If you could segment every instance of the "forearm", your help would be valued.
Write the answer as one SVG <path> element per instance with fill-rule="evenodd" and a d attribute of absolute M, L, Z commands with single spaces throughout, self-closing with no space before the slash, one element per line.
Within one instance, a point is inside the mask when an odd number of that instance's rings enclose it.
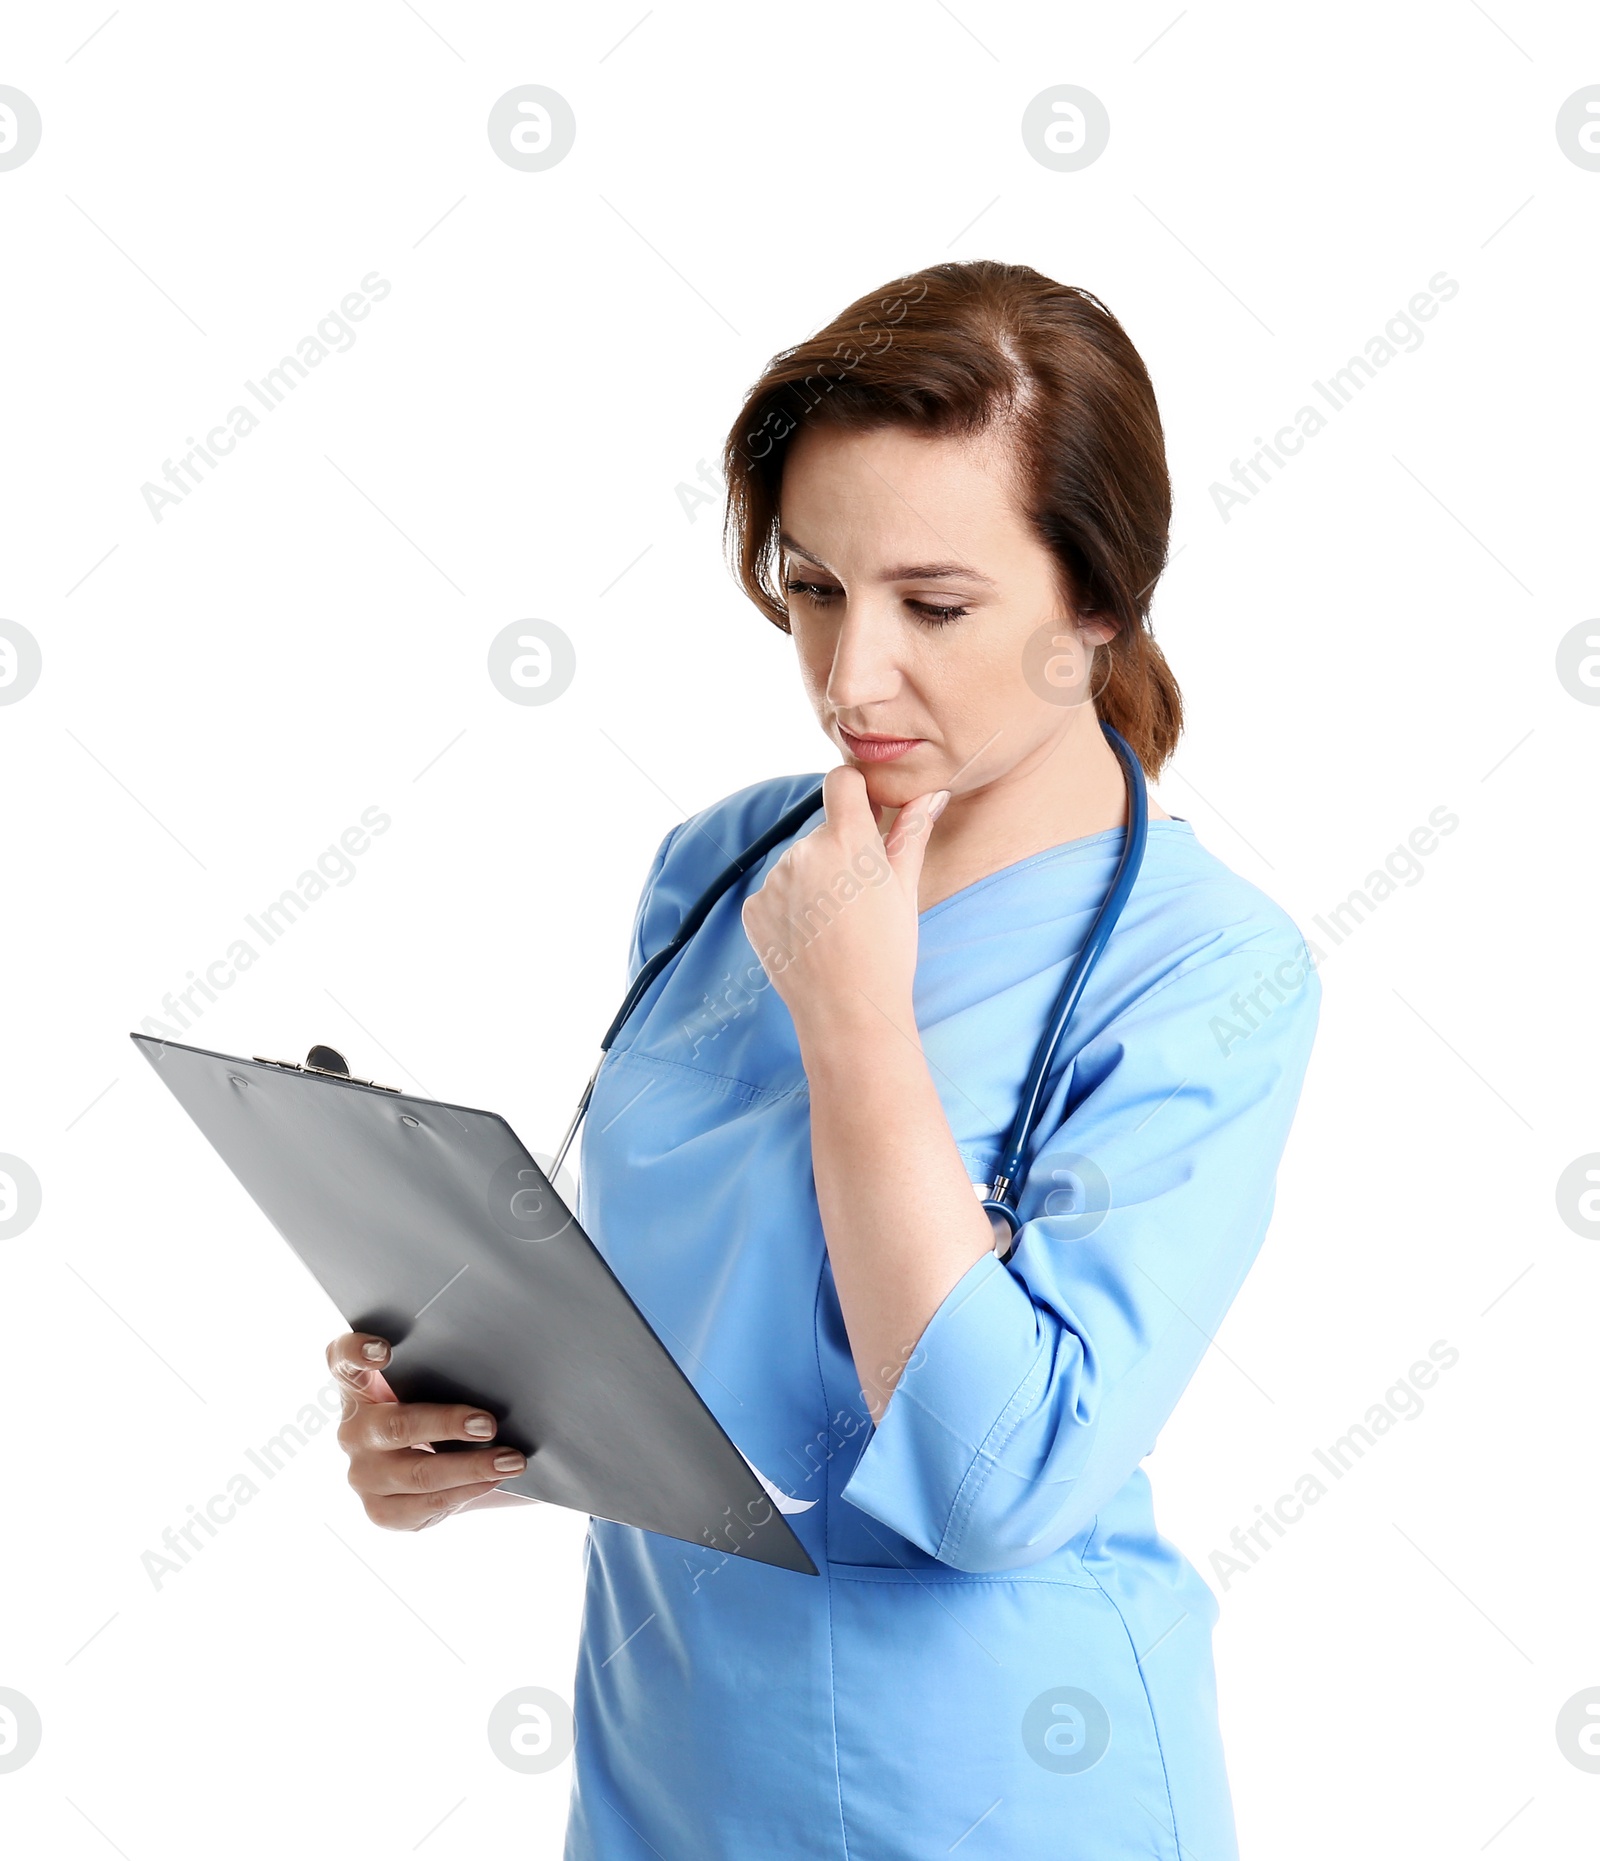
<path fill-rule="evenodd" d="M 992 1232 L 955 1144 L 909 1009 L 894 1021 L 865 1001 L 859 1015 L 831 1018 L 827 1029 L 801 1033 L 801 1050 L 810 1088 L 813 1173 L 821 1218 L 840 1304 L 863 1394 L 876 1422 L 927 1324 L 956 1283 L 993 1244 Z"/>

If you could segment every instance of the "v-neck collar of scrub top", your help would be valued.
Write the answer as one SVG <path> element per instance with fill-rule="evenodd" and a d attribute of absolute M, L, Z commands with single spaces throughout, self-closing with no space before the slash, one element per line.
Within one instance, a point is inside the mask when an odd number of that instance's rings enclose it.
<path fill-rule="evenodd" d="M 1120 839 L 1126 829 L 1119 826 L 1052 846 L 1013 862 L 964 886 L 919 913 L 919 926 L 946 909 L 1011 876 L 1045 863 L 1064 859 L 1092 850 L 1106 842 Z M 1181 816 L 1149 821 L 1147 830 L 1150 835 L 1162 834 L 1164 830 L 1175 829 L 1187 836 L 1193 837 L 1193 825 Z"/>

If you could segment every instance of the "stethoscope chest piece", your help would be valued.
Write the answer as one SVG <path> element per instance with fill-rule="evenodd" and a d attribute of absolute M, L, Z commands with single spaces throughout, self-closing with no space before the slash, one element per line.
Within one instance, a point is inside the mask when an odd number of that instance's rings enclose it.
<path fill-rule="evenodd" d="M 1020 1225 L 1019 1213 L 1005 1202 L 987 1198 L 980 1204 L 989 1217 L 994 1239 L 994 1251 L 1002 1263 L 1007 1261 L 1015 1248 Z"/>

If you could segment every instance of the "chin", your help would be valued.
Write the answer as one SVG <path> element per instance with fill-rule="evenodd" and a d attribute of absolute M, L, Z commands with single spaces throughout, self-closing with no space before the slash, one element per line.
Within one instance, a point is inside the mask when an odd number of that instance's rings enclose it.
<path fill-rule="evenodd" d="M 888 808 L 897 809 L 918 796 L 942 786 L 928 771 L 929 764 L 943 763 L 945 758 L 937 746 L 925 742 L 892 761 L 867 760 L 858 756 L 830 730 L 828 737 L 846 765 L 862 775 L 870 802 L 877 809 Z"/>
<path fill-rule="evenodd" d="M 851 764 L 864 776 L 869 801 L 874 809 L 897 809 L 929 790 L 934 784 L 917 779 L 902 769 Z"/>

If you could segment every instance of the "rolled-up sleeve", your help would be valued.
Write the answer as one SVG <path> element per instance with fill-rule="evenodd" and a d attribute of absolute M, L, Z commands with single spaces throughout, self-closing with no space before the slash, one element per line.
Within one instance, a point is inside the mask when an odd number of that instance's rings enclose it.
<path fill-rule="evenodd" d="M 1273 1207 L 1276 1174 L 1298 1100 L 1318 1017 L 1321 987 L 1303 941 L 1286 925 L 1179 967 L 1118 1015 L 1076 1055 L 1065 1096 L 1071 1110 L 1036 1142 L 1020 1205 L 1024 1220 L 1009 1263 L 986 1254 L 965 1273 L 932 1316 L 843 1490 L 843 1497 L 943 1562 L 968 1571 L 1001 1571 L 1040 1561 L 1079 1534 L 1139 1466 L 1194 1372 L 1261 1245 Z"/>

